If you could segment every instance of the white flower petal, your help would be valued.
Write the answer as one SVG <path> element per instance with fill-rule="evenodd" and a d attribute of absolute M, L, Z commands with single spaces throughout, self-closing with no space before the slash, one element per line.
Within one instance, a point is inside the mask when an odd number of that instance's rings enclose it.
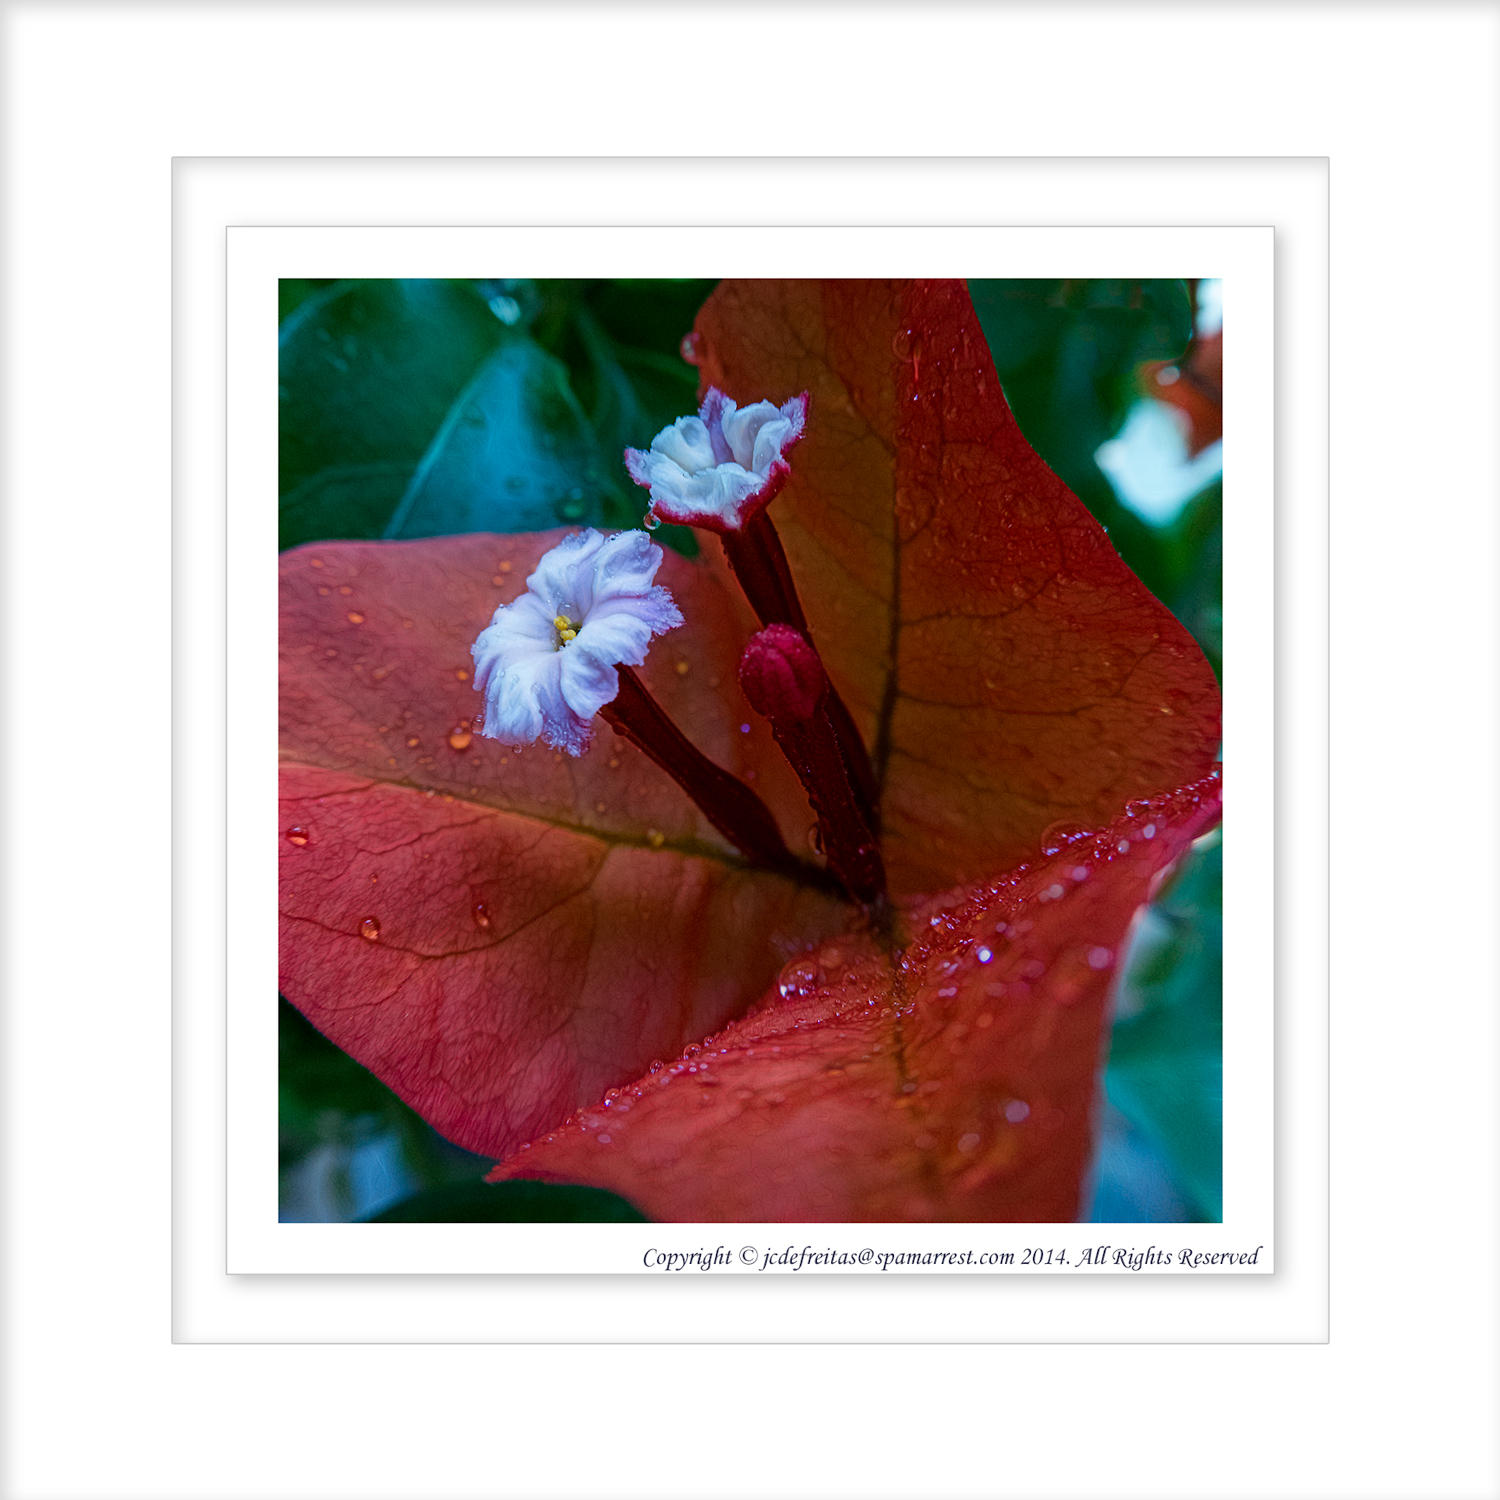
<path fill-rule="evenodd" d="M 680 418 L 671 426 L 658 433 L 651 443 L 651 452 L 665 458 L 688 473 L 712 466 L 715 461 L 713 447 L 706 425 L 697 415 Z"/>
<path fill-rule="evenodd" d="M 546 737 L 550 743 L 558 743 L 558 733 L 570 716 L 561 688 L 561 655 L 557 651 L 516 661 L 493 678 L 486 700 L 483 734 L 506 743 L 521 744 L 534 742 L 538 737 Z M 569 726 L 564 738 L 575 731 Z"/>
<path fill-rule="evenodd" d="M 575 619 L 586 613 L 592 603 L 593 562 L 605 544 L 605 538 L 597 530 L 587 529 L 567 536 L 540 558 L 536 570 L 527 578 L 527 590 L 539 597 L 550 619 L 560 613 L 567 613 Z"/>
<path fill-rule="evenodd" d="M 614 598 L 642 595 L 649 590 L 663 557 L 662 549 L 653 543 L 644 531 L 635 530 L 621 532 L 609 538 L 594 556 L 591 589 L 591 608 Z"/>
<path fill-rule="evenodd" d="M 494 674 L 532 656 L 552 653 L 556 647 L 556 629 L 539 598 L 528 591 L 511 603 L 497 609 L 491 623 L 476 640 L 471 652 L 475 666 L 475 688 L 485 694 Z"/>
<path fill-rule="evenodd" d="M 521 596 L 500 608 L 474 645 L 475 685 L 485 698 L 482 735 L 519 746 L 539 739 L 578 756 L 590 741 L 593 716 L 618 694 L 618 664 L 638 665 L 644 660 L 652 637 L 683 622 L 668 590 L 652 583 L 664 554 L 642 531 L 624 532 L 608 538 L 590 529 L 567 537 L 540 559 Z"/>
<path fill-rule="evenodd" d="M 779 407 L 765 400 L 742 409 L 716 389 L 710 388 L 697 417 L 683 417 L 653 438 L 650 453 L 626 450 L 626 467 L 635 482 L 650 489 L 652 510 L 662 519 L 724 531 L 739 530 L 757 500 L 764 504 L 784 481 L 788 470 L 785 454 L 802 435 L 807 405 L 805 393 Z"/>

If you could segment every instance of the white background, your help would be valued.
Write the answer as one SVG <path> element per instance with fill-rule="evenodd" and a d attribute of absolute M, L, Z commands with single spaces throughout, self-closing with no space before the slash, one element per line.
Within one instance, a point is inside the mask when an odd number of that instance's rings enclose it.
<path fill-rule="evenodd" d="M 225 457 L 218 443 L 193 436 L 227 408 L 228 723 L 228 908 L 238 914 L 223 943 L 213 941 L 227 853 L 204 808 L 180 845 L 179 881 L 207 908 L 194 920 L 193 993 L 208 996 L 228 964 L 228 1035 L 178 1012 L 178 1077 L 228 1078 L 228 1270 L 239 1272 L 594 1272 L 651 1274 L 646 1251 L 710 1246 L 896 1250 L 1010 1250 L 1023 1276 L 1026 1249 L 1066 1250 L 1075 1264 L 1088 1246 L 1167 1250 L 1150 1275 L 1179 1274 L 1177 1251 L 1261 1252 L 1234 1274 L 1270 1275 L 1283 1247 L 1273 1216 L 1273 1092 L 1275 725 L 1273 231 L 1269 228 L 276 228 L 239 224 L 228 231 L 227 287 L 214 279 L 225 266 L 225 225 L 262 207 L 236 168 L 211 160 L 183 164 L 176 203 L 178 271 L 215 294 L 177 304 L 177 491 L 209 491 Z M 1224 874 L 1224 1218 L 1211 1226 L 804 1226 L 440 1225 L 360 1227 L 278 1223 L 277 1012 L 278 952 L 275 743 L 277 715 L 278 344 L 274 340 L 278 276 L 463 276 L 490 268 L 517 276 L 823 276 L 940 275 L 1084 277 L 1207 274 L 1220 279 L 1234 346 L 1225 395 L 1225 653 L 1224 765 L 1231 796 Z M 895 1324 L 882 1292 L 825 1300 L 816 1328 L 800 1312 L 780 1327 L 757 1302 L 742 1301 L 738 1317 L 701 1323 L 701 1338 L 871 1338 L 871 1321 L 884 1314 L 887 1337 L 1324 1338 L 1326 1329 L 1324 1175 L 1325 1078 L 1303 1067 L 1283 1093 L 1302 1148 L 1282 1183 L 1292 1269 L 1273 1294 L 1218 1306 L 1210 1288 L 1169 1303 L 1128 1290 L 1106 1314 L 1097 1296 L 1052 1285 L 986 1317 L 966 1308 L 950 1328 Z M 205 1308 L 235 1293 L 222 1282 L 223 1101 L 196 1087 L 175 1114 L 180 1146 L 176 1207 L 190 1241 L 178 1263 L 178 1336 L 270 1338 L 264 1306 Z M 727 179 L 743 203 L 778 185 L 783 213 L 816 213 L 830 174 L 807 165 L 681 166 L 669 176 L 693 200 Z M 1056 173 L 992 170 L 969 179 L 1041 220 L 1132 179 L 1128 165 Z M 1308 226 L 1286 225 L 1282 257 L 1295 297 L 1321 290 L 1326 264 L 1321 164 L 1259 174 L 1289 181 L 1280 209 L 1288 219 L 1308 199 Z M 514 209 L 547 217 L 561 201 L 597 200 L 608 179 L 642 175 L 616 167 L 548 169 L 543 200 L 537 173 L 467 173 L 471 202 L 502 184 Z M 529 1331 L 603 1332 L 561 1287 L 549 1300 L 512 1286 L 481 1315 L 471 1305 L 463 1338 L 518 1338 L 517 1298 L 543 1316 Z M 1301 407 L 1293 428 L 1321 440 L 1325 325 L 1320 319 L 1290 339 L 1290 358 L 1307 361 L 1281 404 Z M 1327 1022 L 1321 978 L 1281 997 L 1287 1056 L 1321 1055 Z M 259 176 L 282 208 L 338 198 L 311 173 L 284 162 Z M 367 1292 L 331 1332 L 367 1340 L 386 1336 L 395 1297 Z M 213 527 L 193 527 L 178 576 L 219 577 L 227 567 Z M 1319 461 L 1287 496 L 1323 537 L 1323 464 Z M 1321 899 L 1322 824 L 1289 849 L 1318 872 L 1316 887 L 1289 871 L 1289 887 L 1305 901 Z M 217 767 L 226 751 L 204 706 L 184 751 Z M 207 631 L 186 646 L 184 678 L 218 670 L 220 641 Z M 1178 203 L 1203 213 L 1205 176 L 1184 166 L 1169 175 Z M 387 208 L 422 177 L 419 169 L 384 174 Z M 884 173 L 883 191 L 904 201 L 911 170 Z M 1267 1304 L 1284 1292 L 1298 1305 L 1276 1318 Z M 765 1275 L 738 1255 L 723 1274 Z"/>
<path fill-rule="evenodd" d="M 7 643 L 18 701 L 11 710 L 6 1148 L 7 1493 L 27 1496 L 621 1494 L 1494 1496 L 1496 1380 L 1496 655 L 1496 11 L 1494 5 L 879 11 L 764 7 L 757 13 L 553 8 L 553 35 L 530 12 L 492 8 L 89 8 L 56 2 L 5 9 Z M 845 1349 L 171 1345 L 169 1341 L 169 597 L 170 155 L 681 151 L 684 142 L 719 152 L 1328 154 L 1333 200 L 1333 1215 L 1330 1341 L 1327 1345 Z M 655 1322 L 667 1339 L 696 1327 L 711 1290 L 700 1277 Z M 225 690 L 212 681 L 184 683 L 184 716 Z M 182 592 L 178 632 L 214 629 Z M 669 202 L 660 217 L 711 218 L 716 205 Z M 890 1288 L 892 1304 L 930 1295 L 921 1283 Z M 1319 655 L 1317 631 L 1281 649 Z M 195 766 L 178 767 L 190 809 Z"/>

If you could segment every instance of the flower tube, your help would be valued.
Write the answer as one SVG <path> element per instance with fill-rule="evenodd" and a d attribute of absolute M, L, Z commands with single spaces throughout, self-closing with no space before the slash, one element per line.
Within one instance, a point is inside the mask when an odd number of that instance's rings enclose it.
<path fill-rule="evenodd" d="M 808 410 L 806 391 L 779 406 L 764 400 L 742 408 L 720 390 L 710 387 L 697 415 L 683 417 L 657 434 L 648 450 L 626 449 L 624 462 L 633 480 L 650 491 L 647 526 L 663 520 L 713 531 L 720 536 L 729 564 L 763 626 L 786 624 L 812 644 L 812 636 L 783 548 L 766 508 L 791 476 L 790 452 L 805 434 Z M 872 829 L 878 825 L 878 788 L 867 750 L 844 700 L 830 684 L 820 709 L 844 759 L 864 819 Z"/>

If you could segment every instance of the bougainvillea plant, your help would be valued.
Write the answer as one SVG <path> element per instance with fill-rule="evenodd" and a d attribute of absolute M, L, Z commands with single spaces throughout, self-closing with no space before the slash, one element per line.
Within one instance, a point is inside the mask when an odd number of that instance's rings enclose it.
<path fill-rule="evenodd" d="M 1169 866 L 1219 818 L 1220 693 L 1194 640 L 1122 563 L 1102 529 L 1020 435 L 962 283 L 724 282 L 700 312 L 693 340 L 704 406 L 626 457 L 657 517 L 703 527 L 699 558 L 663 553 L 645 533 L 554 532 L 300 546 L 282 556 L 281 984 L 288 1000 L 451 1140 L 496 1162 L 490 1177 L 606 1187 L 654 1218 L 713 1221 L 1065 1220 L 1076 1217 L 1091 1141 L 1109 991 L 1133 919 Z"/>

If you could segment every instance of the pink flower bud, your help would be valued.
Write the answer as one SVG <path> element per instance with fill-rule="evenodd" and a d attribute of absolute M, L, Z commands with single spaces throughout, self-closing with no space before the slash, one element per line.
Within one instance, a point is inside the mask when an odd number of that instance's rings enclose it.
<path fill-rule="evenodd" d="M 739 681 L 753 709 L 774 722 L 805 722 L 814 716 L 829 684 L 818 654 L 802 634 L 786 624 L 772 624 L 751 637 L 743 652 L 739 669 Z"/>

